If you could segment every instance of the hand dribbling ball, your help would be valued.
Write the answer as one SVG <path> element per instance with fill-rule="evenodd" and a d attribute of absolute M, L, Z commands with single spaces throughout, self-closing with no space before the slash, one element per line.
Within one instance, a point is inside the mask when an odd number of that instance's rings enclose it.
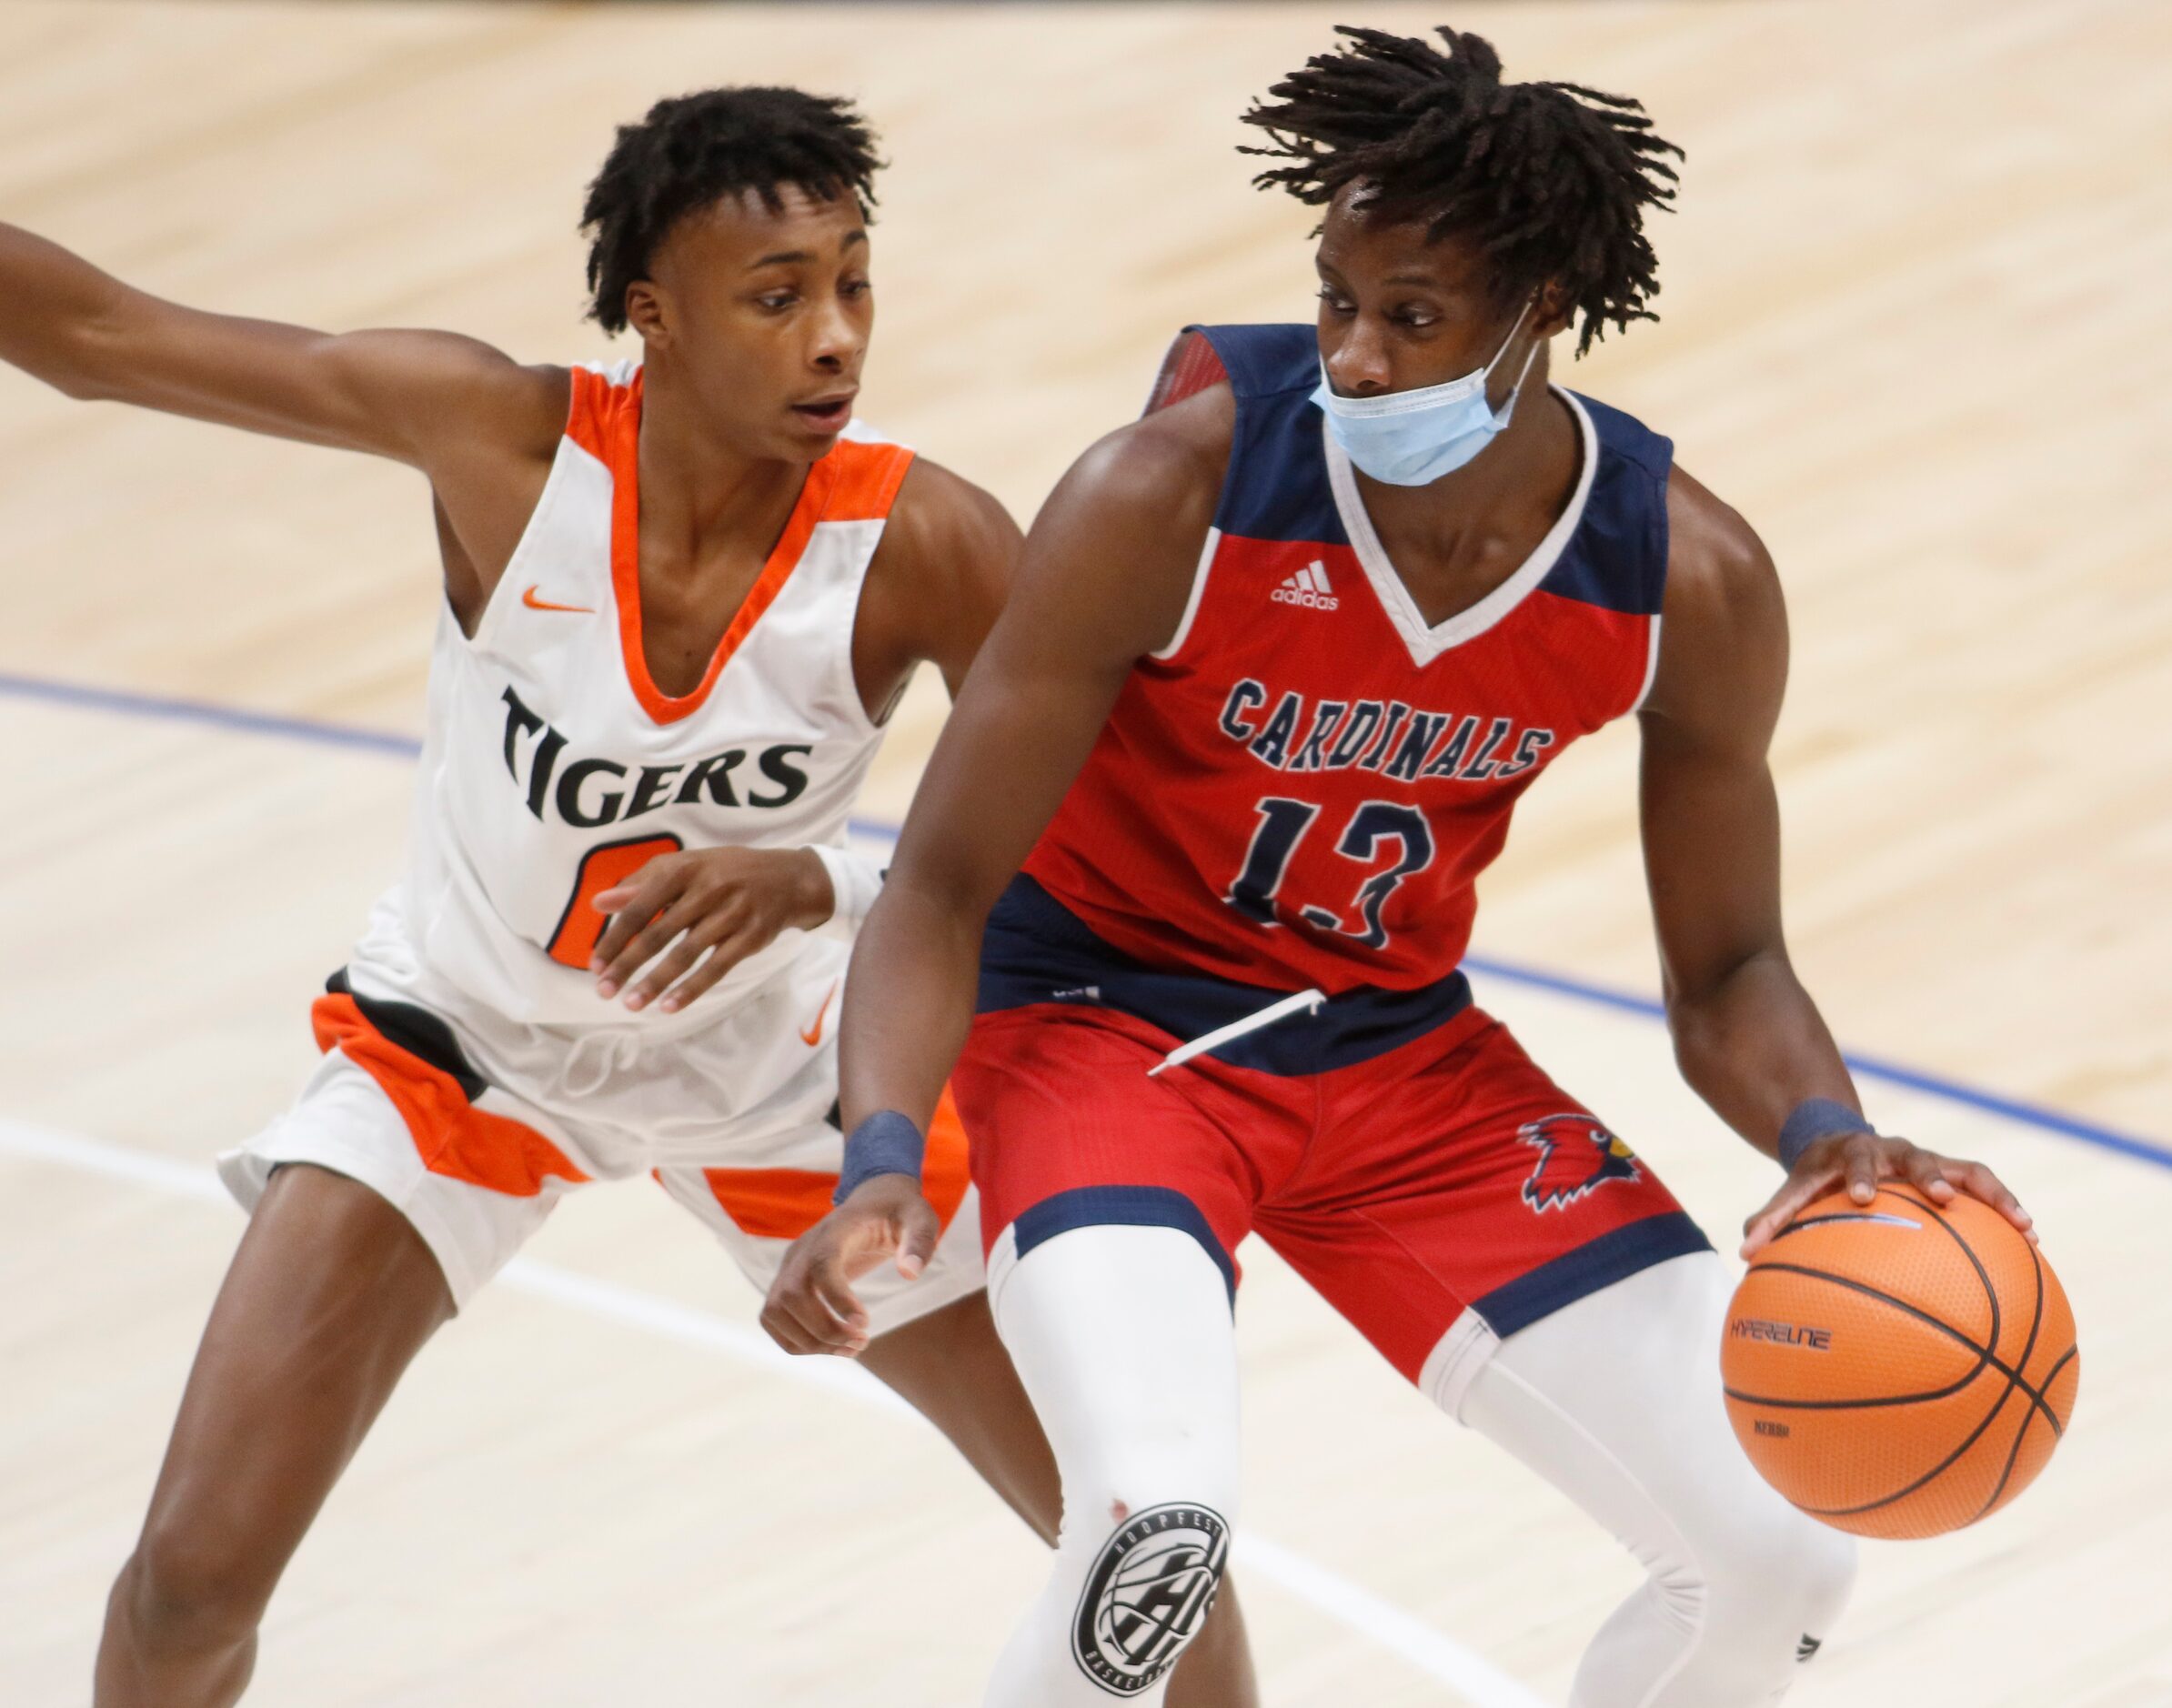
<path fill-rule="evenodd" d="M 2060 1282 L 2036 1246 L 1995 1209 L 1967 1196 L 1937 1205 L 1909 1184 L 1886 1181 L 1866 1205 L 1838 1189 L 1808 1205 L 1755 1256 L 1729 1309 L 1721 1359 L 1730 1420 L 1746 1452 L 1765 1478 L 1798 1508 L 1841 1530 L 1889 1540 L 1928 1537 L 1971 1524 L 2013 1501 L 2045 1467 L 2070 1420 L 2079 1372 L 2074 1318 Z"/>

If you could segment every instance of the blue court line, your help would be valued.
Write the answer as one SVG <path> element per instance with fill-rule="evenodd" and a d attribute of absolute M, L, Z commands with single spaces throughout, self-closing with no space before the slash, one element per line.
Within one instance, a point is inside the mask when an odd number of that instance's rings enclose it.
<path fill-rule="evenodd" d="M 2172 1170 L 2172 1150 L 2148 1140 L 2089 1122 L 2049 1107 L 2004 1096 L 1883 1058 L 1844 1050 L 1844 1060 L 1855 1075 L 1873 1078 Z M 1473 972 L 1664 1021 L 1665 1010 L 1661 1002 L 1638 994 L 1474 955 L 1466 955 L 1463 965 Z"/>
<path fill-rule="evenodd" d="M 420 753 L 420 742 L 412 737 L 327 721 L 261 713 L 191 698 L 151 695 L 0 671 L 0 697 L 320 746 L 373 752 L 412 760 Z M 2002 1095 L 1878 1057 L 1848 1051 L 1845 1058 L 1852 1071 L 2167 1170 L 2172 1170 L 2172 1149 L 2149 1140 L 2090 1122 L 2054 1109 Z M 1467 956 L 1463 965 L 1483 976 L 1576 999 L 1590 1004 L 1664 1020 L 1664 1006 L 1646 996 L 1483 957 Z M 895 842 L 897 827 L 857 819 L 850 827 L 854 835 Z"/>
<path fill-rule="evenodd" d="M 266 714 L 190 698 L 156 696 L 83 685 L 0 671 L 0 696 L 80 709 L 99 710 L 164 722 L 196 725 L 317 745 L 373 751 L 411 759 L 420 755 L 421 742 L 412 737 L 318 720 Z"/>

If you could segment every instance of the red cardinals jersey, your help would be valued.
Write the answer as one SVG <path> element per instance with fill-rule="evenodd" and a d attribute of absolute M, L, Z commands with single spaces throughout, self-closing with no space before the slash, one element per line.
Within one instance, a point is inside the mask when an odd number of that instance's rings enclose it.
<path fill-rule="evenodd" d="M 1562 391 L 1581 436 L 1580 474 L 1565 511 L 1526 562 L 1477 605 L 1428 627 L 1385 556 L 1312 393 L 1320 376 L 1314 330 L 1303 325 L 1188 329 L 1170 354 L 1150 411 L 1226 378 L 1236 395 L 1235 427 L 1225 481 L 1180 631 L 1165 650 L 1138 662 L 1079 778 L 1023 869 L 1101 939 L 1139 960 L 1272 989 L 1411 990 L 1448 978 L 1465 951 L 1475 909 L 1474 880 L 1503 848 L 1514 802 L 1567 744 L 1640 705 L 1655 665 L 1666 558 L 1670 443 L 1619 411 Z"/>

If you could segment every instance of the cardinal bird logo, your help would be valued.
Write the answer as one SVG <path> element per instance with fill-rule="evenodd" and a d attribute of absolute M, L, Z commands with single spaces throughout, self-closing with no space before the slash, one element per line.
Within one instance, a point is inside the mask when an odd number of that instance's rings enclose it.
<path fill-rule="evenodd" d="M 1557 1114 L 1519 1127 L 1517 1139 L 1541 1152 L 1536 1166 L 1521 1189 L 1523 1201 L 1537 1213 L 1572 1204 L 1608 1181 L 1638 1181 L 1644 1177 L 1628 1145 L 1585 1114 Z"/>

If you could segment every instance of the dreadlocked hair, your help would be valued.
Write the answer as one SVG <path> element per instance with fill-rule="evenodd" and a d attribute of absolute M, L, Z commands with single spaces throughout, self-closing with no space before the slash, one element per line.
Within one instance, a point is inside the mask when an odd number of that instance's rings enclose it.
<path fill-rule="evenodd" d="M 710 90 L 659 101 L 638 125 L 620 126 L 609 156 L 588 190 L 580 228 L 593 236 L 586 270 L 591 298 L 588 315 L 612 334 L 626 328 L 625 296 L 629 284 L 647 276 L 659 245 L 681 217 L 722 199 L 754 192 L 772 214 L 783 211 L 782 189 L 791 186 L 821 201 L 851 194 L 865 217 L 875 203 L 872 177 L 883 164 L 875 152 L 875 136 L 850 102 L 779 86 L 741 86 Z"/>
<path fill-rule="evenodd" d="M 1258 174 L 1256 186 L 1281 186 L 1308 206 L 1325 206 L 1349 186 L 1361 186 L 1365 207 L 1394 221 L 1425 221 L 1429 242 L 1452 233 L 1477 243 L 1494 268 L 1503 300 L 1516 301 L 1554 282 L 1583 320 L 1578 356 L 1611 325 L 1656 318 L 1646 305 L 1658 291 L 1655 256 L 1643 231 L 1643 211 L 1672 201 L 1676 175 L 1664 159 L 1683 150 L 1654 134 L 1640 102 L 1561 82 L 1503 83 L 1496 50 L 1478 35 L 1441 27 L 1445 54 L 1423 39 L 1339 25 L 1350 45 L 1311 58 L 1242 117 L 1267 133 L 1275 146 L 1240 148 L 1245 154 L 1292 162 Z"/>

